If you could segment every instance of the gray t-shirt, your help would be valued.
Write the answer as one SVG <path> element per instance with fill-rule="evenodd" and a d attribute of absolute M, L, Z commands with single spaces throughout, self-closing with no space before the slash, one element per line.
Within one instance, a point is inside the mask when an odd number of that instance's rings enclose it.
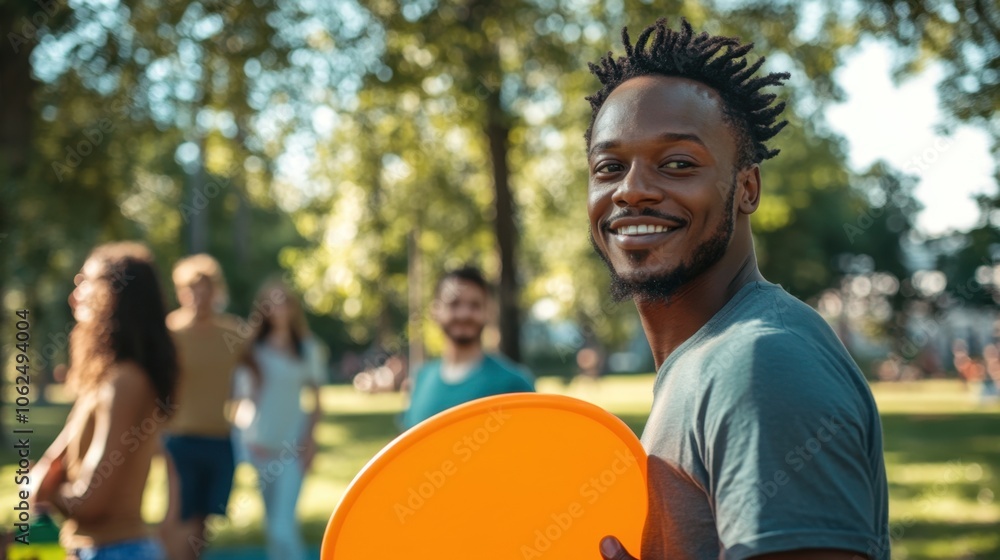
<path fill-rule="evenodd" d="M 738 560 L 766 553 L 808 548 L 845 549 L 880 560 L 889 559 L 887 490 L 879 416 L 866 380 L 831 328 L 815 311 L 770 282 L 751 282 L 746 285 L 710 320 L 666 359 L 655 380 L 653 408 L 641 440 L 649 455 L 649 514 L 643 537 L 642 560 Z"/>

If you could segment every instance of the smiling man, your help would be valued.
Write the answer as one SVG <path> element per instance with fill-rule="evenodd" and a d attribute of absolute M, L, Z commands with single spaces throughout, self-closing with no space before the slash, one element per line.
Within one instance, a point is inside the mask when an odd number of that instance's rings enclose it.
<path fill-rule="evenodd" d="M 677 32 L 660 20 L 641 34 L 633 46 L 624 30 L 625 57 L 608 56 L 591 68 L 604 87 L 590 98 L 593 119 L 586 135 L 589 169 L 588 208 L 593 246 L 611 270 L 613 298 L 634 300 L 658 367 L 652 410 L 642 438 L 649 457 L 649 511 L 641 552 L 642 559 L 741 560 L 747 558 L 845 559 L 888 559 L 887 492 L 879 415 L 864 377 L 835 334 L 816 312 L 761 276 L 755 259 L 750 219 L 760 202 L 763 189 L 760 164 L 779 152 L 764 145 L 787 123 L 775 121 L 785 106 L 761 88 L 780 85 L 789 74 L 775 73 L 754 77 L 764 58 L 749 64 L 745 57 L 753 46 L 731 38 L 695 35 L 686 20 Z M 615 538 L 600 542 L 601 554 L 608 560 L 632 558 Z"/>
<path fill-rule="evenodd" d="M 489 286 L 478 269 L 467 266 L 444 273 L 437 285 L 431 310 L 432 316 L 444 334 L 444 345 L 442 358 L 425 363 L 415 375 L 409 406 L 402 416 L 403 428 L 408 429 L 438 413 L 472 400 L 500 394 L 534 391 L 534 379 L 525 369 L 502 356 L 483 353 L 482 334 L 488 318 Z"/>

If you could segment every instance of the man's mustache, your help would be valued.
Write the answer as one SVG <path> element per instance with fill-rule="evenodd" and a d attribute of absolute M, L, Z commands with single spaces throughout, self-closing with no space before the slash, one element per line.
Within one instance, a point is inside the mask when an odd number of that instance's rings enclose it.
<path fill-rule="evenodd" d="M 678 216 L 666 213 L 649 207 L 645 207 L 640 210 L 630 207 L 626 207 L 615 211 L 605 219 L 600 222 L 600 230 L 605 231 L 610 230 L 610 224 L 615 220 L 624 218 L 645 217 L 651 217 L 676 222 L 682 225 L 687 225 L 687 220 Z"/>

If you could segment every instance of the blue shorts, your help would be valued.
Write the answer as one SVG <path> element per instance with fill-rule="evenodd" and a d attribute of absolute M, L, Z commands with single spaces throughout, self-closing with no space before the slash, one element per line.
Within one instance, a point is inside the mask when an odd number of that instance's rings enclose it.
<path fill-rule="evenodd" d="M 232 487 L 235 467 L 233 444 L 230 437 L 221 438 L 193 436 L 166 436 L 165 447 L 172 459 L 180 481 L 181 521 L 214 514 L 224 516 Z"/>
<path fill-rule="evenodd" d="M 77 549 L 71 552 L 71 557 L 75 556 L 79 560 L 166 560 L 166 553 L 159 541 L 151 538 L 146 538 L 90 548 Z"/>

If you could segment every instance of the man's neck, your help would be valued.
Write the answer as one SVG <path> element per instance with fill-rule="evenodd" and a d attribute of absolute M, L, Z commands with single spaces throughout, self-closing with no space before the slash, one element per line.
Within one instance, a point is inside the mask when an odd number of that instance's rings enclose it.
<path fill-rule="evenodd" d="M 193 310 L 192 321 L 197 324 L 202 324 L 210 322 L 216 315 L 216 314 L 212 308 L 191 307 Z"/>
<path fill-rule="evenodd" d="M 451 365 L 458 364 L 463 364 L 476 361 L 483 356 L 482 345 L 478 342 L 466 345 L 458 345 L 451 341 L 446 339 L 446 342 L 442 356 L 442 361 L 447 364 Z"/>
<path fill-rule="evenodd" d="M 668 300 L 636 302 L 642 324 L 653 353 L 655 365 L 658 370 L 670 354 L 709 321 L 747 283 L 764 279 L 760 272 L 751 246 L 750 250 L 742 255 L 740 260 L 727 255 L 707 271 L 678 290 Z"/>

